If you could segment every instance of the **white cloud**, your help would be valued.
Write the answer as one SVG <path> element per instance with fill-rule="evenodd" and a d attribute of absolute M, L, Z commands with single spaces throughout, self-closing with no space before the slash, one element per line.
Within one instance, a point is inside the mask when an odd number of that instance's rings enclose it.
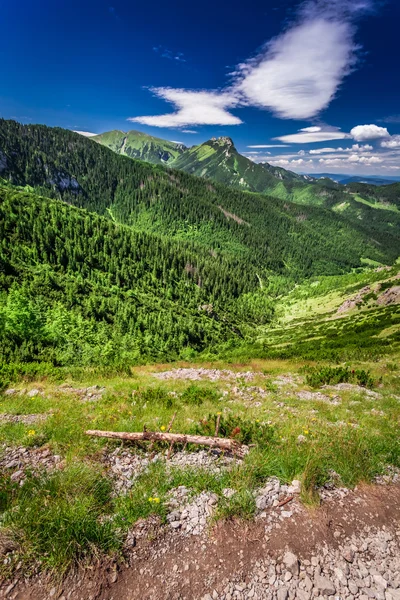
<path fill-rule="evenodd" d="M 354 40 L 354 28 L 352 20 L 357 13 L 369 7 L 373 0 L 355 3 L 351 0 L 312 0 L 302 4 L 299 19 L 283 33 L 268 43 L 259 56 L 240 65 L 235 75 L 238 77 L 237 88 L 250 105 L 269 109 L 280 118 L 305 119 L 315 116 L 331 102 L 345 76 L 351 71 L 355 64 L 358 47 Z"/>
<path fill-rule="evenodd" d="M 390 135 L 387 128 L 380 127 L 374 124 L 367 125 L 359 125 L 353 128 L 350 132 L 351 136 L 358 142 L 359 142 L 390 137 Z"/>
<path fill-rule="evenodd" d="M 327 154 L 331 153 L 360 152 L 367 152 L 373 150 L 373 147 L 369 145 L 365 145 L 361 146 L 359 144 L 355 144 L 350 148 L 344 148 L 340 147 L 336 148 L 323 148 L 310 150 L 308 154 L 312 155 Z"/>
<path fill-rule="evenodd" d="M 299 131 L 311 133 L 315 133 L 321 131 L 322 129 L 321 127 L 317 126 L 310 126 L 312 127 L 308 127 L 300 129 Z"/>
<path fill-rule="evenodd" d="M 184 130 L 181 130 L 182 133 L 191 134 L 197 134 L 198 132 L 194 130 L 182 129 Z"/>
<path fill-rule="evenodd" d="M 194 91 L 182 89 L 164 88 L 155 88 L 151 90 L 159 97 L 173 104 L 177 108 L 176 112 L 161 115 L 149 116 L 132 117 L 127 120 L 151 126 L 162 127 L 178 127 L 190 125 L 237 125 L 243 123 L 240 119 L 226 110 L 238 105 L 238 99 L 232 94 L 228 92 L 208 91 Z"/>
<path fill-rule="evenodd" d="M 80 131 L 74 130 L 74 132 L 86 137 L 92 137 L 98 135 L 98 134 L 90 132 L 84 131 Z"/>
<path fill-rule="evenodd" d="M 232 75 L 232 84 L 223 90 L 197 91 L 165 87 L 152 89 L 156 95 L 175 105 L 176 112 L 162 115 L 133 117 L 127 120 L 157 127 L 176 127 L 188 125 L 239 125 L 242 121 L 227 110 L 240 106 L 252 106 L 270 110 L 278 117 L 286 119 L 307 119 L 315 116 L 330 104 L 345 77 L 354 68 L 359 47 L 354 40 L 354 19 L 360 13 L 371 7 L 375 0 L 307 0 L 301 4 L 297 17 L 286 30 L 266 44 L 259 55 L 240 64 Z M 305 135 L 323 133 L 320 127 L 306 127 L 301 133 Z M 168 52 L 167 57 L 183 60 L 182 56 Z M 341 139 L 337 137 L 324 137 L 313 141 Z M 159 51 L 161 47 L 155 47 L 155 51 Z"/>
<path fill-rule="evenodd" d="M 361 156 L 357 154 L 352 154 L 354 155 L 349 156 L 348 161 L 353 163 L 374 164 L 382 163 L 383 161 L 382 159 L 376 156 Z"/>
<path fill-rule="evenodd" d="M 355 164 L 360 165 L 367 166 L 379 164 L 383 163 L 383 159 L 377 156 L 362 156 L 355 154 L 345 158 L 322 158 L 318 160 L 321 165 L 336 166 L 350 168 Z"/>
<path fill-rule="evenodd" d="M 280 148 L 289 147 L 289 145 L 281 144 L 267 144 L 263 145 L 252 145 L 246 146 L 249 148 Z"/>
<path fill-rule="evenodd" d="M 297 154 L 301 156 L 303 156 L 307 153 L 303 150 L 300 150 Z"/>
<path fill-rule="evenodd" d="M 271 164 L 281 166 L 285 166 L 289 165 L 289 162 L 291 162 L 287 159 L 280 159 L 276 160 L 272 160 L 271 163 Z"/>
<path fill-rule="evenodd" d="M 321 130 L 313 132 L 307 132 L 300 129 L 298 133 L 286 135 L 275 138 L 277 140 L 284 142 L 297 144 L 304 143 L 314 143 L 319 142 L 336 140 L 349 138 L 351 136 L 349 134 L 336 130 Z"/>
<path fill-rule="evenodd" d="M 390 140 L 381 142 L 381 147 L 391 149 L 400 148 L 400 135 L 394 135 Z"/>
<path fill-rule="evenodd" d="M 310 156 L 311 155 L 315 155 L 331 153 L 338 151 L 338 149 L 332 148 L 322 148 L 318 149 L 314 149 L 309 151 Z"/>
<path fill-rule="evenodd" d="M 359 144 L 355 144 L 350 148 L 348 148 L 344 149 L 344 152 L 348 152 L 355 151 L 359 152 L 372 151 L 373 149 L 374 148 L 370 145 L 366 144 L 361 146 Z"/>

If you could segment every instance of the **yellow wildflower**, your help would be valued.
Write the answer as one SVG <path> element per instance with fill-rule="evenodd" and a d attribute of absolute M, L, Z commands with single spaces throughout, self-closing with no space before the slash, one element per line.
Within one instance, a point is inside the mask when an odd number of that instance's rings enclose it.
<path fill-rule="evenodd" d="M 34 430 L 29 430 L 28 432 L 28 436 L 34 436 L 36 433 L 36 431 Z"/>
<path fill-rule="evenodd" d="M 166 428 L 163 424 L 160 429 L 162 430 L 160 431 L 165 431 Z"/>
<path fill-rule="evenodd" d="M 308 430 L 304 430 L 304 434 L 307 435 L 309 434 L 309 431 Z"/>
<path fill-rule="evenodd" d="M 153 502 L 158 503 L 160 503 L 160 498 L 156 497 L 154 499 L 153 497 Z"/>
<path fill-rule="evenodd" d="M 152 496 L 151 498 L 150 496 L 148 499 L 149 502 L 152 502 L 153 500 Z"/>

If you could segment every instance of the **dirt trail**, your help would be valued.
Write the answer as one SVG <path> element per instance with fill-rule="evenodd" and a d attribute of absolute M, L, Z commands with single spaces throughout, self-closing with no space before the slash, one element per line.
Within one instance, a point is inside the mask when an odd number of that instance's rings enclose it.
<path fill-rule="evenodd" d="M 342 498 L 330 498 L 317 509 L 302 509 L 291 518 L 280 523 L 279 527 L 269 532 L 264 519 L 247 523 L 232 521 L 218 524 L 208 533 L 198 537 L 186 537 L 169 530 L 146 530 L 144 537 L 137 532 L 134 546 L 129 552 L 127 563 L 117 571 L 114 564 L 93 565 L 91 569 L 69 575 L 60 587 L 56 588 L 43 579 L 5 583 L 0 588 L 0 598 L 19 600 L 47 600 L 52 597 L 61 600 L 196 600 L 270 599 L 285 600 L 337 597 L 355 599 L 400 600 L 400 485 L 359 487 Z"/>

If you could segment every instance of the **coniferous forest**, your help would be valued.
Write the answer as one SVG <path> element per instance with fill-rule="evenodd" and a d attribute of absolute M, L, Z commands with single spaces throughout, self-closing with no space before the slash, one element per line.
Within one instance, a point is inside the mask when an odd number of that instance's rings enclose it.
<path fill-rule="evenodd" d="M 367 264 L 393 264 L 398 255 L 399 231 L 395 225 L 389 233 L 382 220 L 370 218 L 347 218 L 326 208 L 301 205 L 258 194 L 237 191 L 185 173 L 120 156 L 93 141 L 66 130 L 41 126 L 24 126 L 12 121 L 0 120 L 0 358 L 3 362 L 44 361 L 59 365 L 119 364 L 128 361 L 186 359 L 200 352 L 219 354 L 217 349 L 251 340 L 258 326 L 271 322 L 279 297 L 309 277 L 344 274 Z M 390 215 L 397 225 L 397 214 Z"/>

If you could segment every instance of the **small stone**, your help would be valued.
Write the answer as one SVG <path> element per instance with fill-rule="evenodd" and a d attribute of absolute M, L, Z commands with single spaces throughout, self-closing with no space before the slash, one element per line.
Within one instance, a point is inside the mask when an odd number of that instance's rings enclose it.
<path fill-rule="evenodd" d="M 286 552 L 283 558 L 283 562 L 289 572 L 293 575 L 298 575 L 299 573 L 299 562 L 297 556 L 290 552 Z"/>
<path fill-rule="evenodd" d="M 287 600 L 288 596 L 288 590 L 285 588 L 279 588 L 277 592 L 277 600 Z"/>
<path fill-rule="evenodd" d="M 301 481 L 299 480 L 293 480 L 291 484 L 288 489 L 288 494 L 300 494 L 301 492 Z"/>
<path fill-rule="evenodd" d="M 353 581 L 349 581 L 348 583 L 348 587 L 351 593 L 354 595 L 358 593 L 358 586 Z"/>
<path fill-rule="evenodd" d="M 334 568 L 334 572 L 336 576 L 339 581 L 343 586 L 347 586 L 347 579 L 344 574 L 342 570 L 339 568 Z"/>
<path fill-rule="evenodd" d="M 307 438 L 303 435 L 299 435 L 297 439 L 297 443 L 300 444 L 302 444 L 306 442 Z"/>
<path fill-rule="evenodd" d="M 327 596 L 333 595 L 336 593 L 336 589 L 332 582 L 327 578 L 323 576 L 319 575 L 315 575 L 315 580 L 314 582 L 317 589 L 324 595 L 329 595 Z"/>
<path fill-rule="evenodd" d="M 355 555 L 354 551 L 352 549 L 348 548 L 346 549 L 345 549 L 343 553 L 343 557 L 347 562 L 352 563 L 353 563 Z"/>
<path fill-rule="evenodd" d="M 37 389 L 34 389 L 30 390 L 27 394 L 27 396 L 31 398 L 36 396 L 40 394 L 40 391 Z"/>
<path fill-rule="evenodd" d="M 377 574 L 378 575 L 374 575 L 373 578 L 375 582 L 376 585 L 380 588 L 386 589 L 388 584 L 387 583 L 387 582 L 381 575 Z"/>

